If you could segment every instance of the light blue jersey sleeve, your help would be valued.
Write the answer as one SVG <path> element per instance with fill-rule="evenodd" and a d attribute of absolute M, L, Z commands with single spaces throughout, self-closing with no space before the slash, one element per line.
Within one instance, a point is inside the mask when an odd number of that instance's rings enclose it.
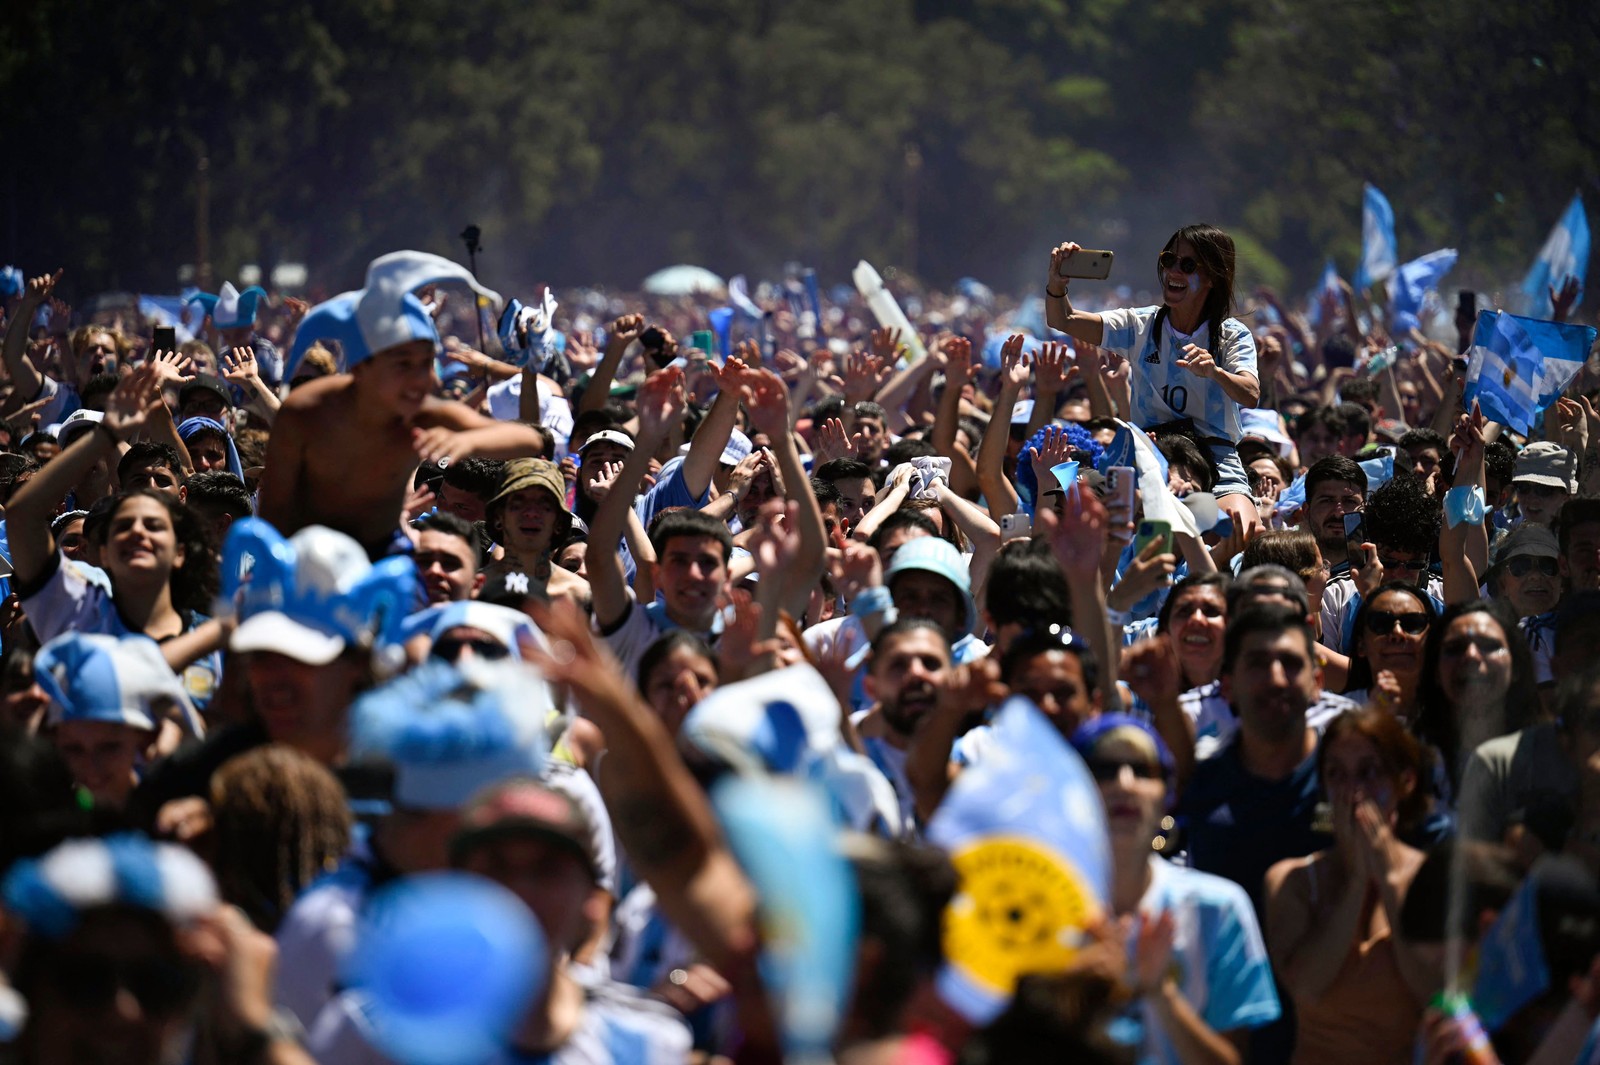
<path fill-rule="evenodd" d="M 1208 995 L 1203 1015 L 1207 1024 L 1217 1032 L 1261 1026 L 1279 1018 L 1281 1011 L 1264 942 L 1247 894 L 1231 881 L 1206 876 L 1202 890 L 1202 927 L 1210 948 L 1206 951 Z"/>

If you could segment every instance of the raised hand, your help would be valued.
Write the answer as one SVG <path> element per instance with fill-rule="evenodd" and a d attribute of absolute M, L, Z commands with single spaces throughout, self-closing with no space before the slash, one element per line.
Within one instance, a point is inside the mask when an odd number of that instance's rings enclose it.
<path fill-rule="evenodd" d="M 436 496 L 432 489 L 425 484 L 419 484 L 410 491 L 403 502 L 400 519 L 402 526 L 407 526 L 414 519 L 432 509 L 436 501 Z"/>
<path fill-rule="evenodd" d="M 740 343 L 722 365 L 713 370 L 718 390 L 735 394 L 743 385 L 754 364 L 746 360 L 756 346 L 750 341 L 745 341 Z M 759 351 L 754 353 L 759 358 Z"/>
<path fill-rule="evenodd" d="M 285 296 L 283 300 L 284 307 L 287 312 L 287 324 L 291 328 L 302 320 L 309 311 L 310 305 L 307 301 L 292 297 Z"/>
<path fill-rule="evenodd" d="M 129 441 L 142 430 L 157 405 L 163 402 L 160 395 L 157 373 L 151 365 L 139 366 L 120 381 L 107 399 L 102 424 L 120 440 Z"/>
<path fill-rule="evenodd" d="M 965 337 L 952 336 L 945 339 L 941 345 L 945 360 L 946 387 L 960 388 L 970 381 L 972 376 L 972 348 L 971 341 Z"/>
<path fill-rule="evenodd" d="M 55 286 L 64 274 L 64 268 L 59 268 L 52 274 L 41 275 L 28 279 L 22 300 L 31 306 L 36 306 L 44 302 L 49 297 Z"/>
<path fill-rule="evenodd" d="M 53 333 L 64 335 L 69 332 L 73 313 L 72 306 L 52 295 L 49 299 L 49 305 L 51 310 L 50 321 L 50 328 Z"/>
<path fill-rule="evenodd" d="M 848 542 L 837 557 L 830 556 L 830 577 L 847 601 L 854 599 L 861 589 L 882 585 L 882 568 L 881 559 L 876 550 L 867 544 L 856 542 Z"/>
<path fill-rule="evenodd" d="M 787 387 L 777 375 L 768 370 L 751 371 L 745 375 L 744 394 L 751 425 L 755 431 L 765 433 L 775 441 L 789 432 L 789 399 Z"/>
<path fill-rule="evenodd" d="M 1131 690 L 1152 707 L 1168 705 L 1177 701 L 1183 690 L 1181 668 L 1170 635 L 1163 633 L 1153 637 L 1141 640 L 1123 649 L 1120 656 L 1118 676 L 1126 680 Z"/>
<path fill-rule="evenodd" d="M 1061 269 L 1064 263 L 1082 248 L 1075 242 L 1069 241 L 1058 245 L 1051 250 L 1050 266 L 1046 284 L 1046 291 L 1052 294 L 1065 293 L 1069 281 L 1061 275 Z"/>
<path fill-rule="evenodd" d="M 1557 398 L 1555 406 L 1556 422 L 1554 437 L 1560 444 L 1579 456 L 1585 452 L 1588 441 L 1588 419 L 1584 407 L 1577 400 L 1565 397 Z M 1462 419 L 1470 418 L 1470 415 L 1463 415 Z"/>
<path fill-rule="evenodd" d="M 1574 276 L 1569 275 L 1558 290 L 1553 286 L 1548 290 L 1552 304 L 1552 320 L 1559 323 L 1566 320 L 1580 293 L 1578 279 Z"/>
<path fill-rule="evenodd" d="M 871 330 L 870 337 L 873 354 L 882 362 L 891 366 L 897 361 L 902 345 L 902 336 L 899 328 L 880 328 Z"/>
<path fill-rule="evenodd" d="M 598 360 L 599 352 L 597 348 L 575 332 L 569 335 L 565 351 L 565 355 L 569 363 L 576 369 L 592 369 Z"/>
<path fill-rule="evenodd" d="M 841 418 L 834 417 L 824 421 L 818 431 L 818 441 L 814 457 L 817 465 L 836 459 L 850 457 L 858 453 L 862 443 L 861 433 L 849 434 Z"/>
<path fill-rule="evenodd" d="M 1152 592 L 1169 585 L 1176 566 L 1176 555 L 1161 551 L 1161 544 L 1158 540 L 1150 543 L 1125 569 L 1121 578 L 1112 589 L 1109 597 L 1111 605 L 1117 609 L 1127 611 Z"/>
<path fill-rule="evenodd" d="M 1046 395 L 1057 396 L 1065 389 L 1066 383 L 1076 368 L 1069 359 L 1070 349 L 1065 343 L 1046 342 L 1035 356 L 1035 377 L 1037 392 Z"/>
<path fill-rule="evenodd" d="M 1052 470 L 1054 466 L 1069 460 L 1071 445 L 1065 429 L 1061 426 L 1051 425 L 1046 428 L 1042 448 L 1028 447 L 1027 453 L 1036 478 L 1036 499 L 1040 499 L 1058 485 Z"/>
<path fill-rule="evenodd" d="M 606 328 L 607 347 L 625 348 L 640 337 L 646 327 L 643 315 L 627 314 L 614 319 Z"/>
<path fill-rule="evenodd" d="M 1107 539 L 1109 522 L 1105 507 L 1095 492 L 1081 489 L 1066 494 L 1059 515 L 1054 508 L 1038 507 L 1034 520 L 1035 534 L 1046 539 L 1069 581 L 1099 582 L 1099 570 Z"/>
<path fill-rule="evenodd" d="M 772 500 L 761 507 L 758 528 L 748 547 L 755 558 L 757 571 L 763 584 L 768 581 L 781 582 L 793 566 L 801 546 L 801 537 L 798 531 L 799 507 L 795 501 Z"/>
<path fill-rule="evenodd" d="M 815 383 L 824 383 L 836 391 L 842 392 L 845 388 L 844 378 L 833 372 L 835 360 L 831 351 L 825 347 L 820 347 L 811 352 L 806 361 L 805 376 Z"/>
<path fill-rule="evenodd" d="M 1002 392 L 1018 392 L 1027 381 L 1030 373 L 1029 359 L 1023 350 L 1026 338 L 1023 334 L 1016 333 L 1009 336 L 1002 346 L 1000 380 Z"/>
<path fill-rule="evenodd" d="M 257 360 L 252 347 L 234 347 L 229 351 L 223 351 L 221 363 L 224 379 L 242 385 L 248 385 L 259 379 Z"/>
<path fill-rule="evenodd" d="M 637 403 L 640 437 L 656 443 L 665 438 L 682 419 L 686 404 L 682 368 L 668 366 L 649 375 L 640 389 Z"/>
<path fill-rule="evenodd" d="M 165 352 L 157 351 L 146 364 L 153 371 L 156 387 L 161 388 L 171 384 L 181 384 L 194 379 L 192 360 L 188 357 L 177 352 L 169 351 Z M 254 366 L 254 358 L 252 353 L 250 365 Z"/>
<path fill-rule="evenodd" d="M 875 356 L 858 350 L 852 353 L 848 361 L 845 379 L 845 394 L 847 405 L 872 399 L 892 374 L 892 364 Z"/>
<path fill-rule="evenodd" d="M 619 461 L 602 463 L 588 484 L 588 495 L 597 505 L 602 502 L 614 485 L 623 467 L 623 463 Z"/>

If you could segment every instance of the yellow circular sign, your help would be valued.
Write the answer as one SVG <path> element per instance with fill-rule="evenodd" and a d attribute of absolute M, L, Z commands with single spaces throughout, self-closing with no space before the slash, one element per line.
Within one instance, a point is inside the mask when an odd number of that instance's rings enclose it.
<path fill-rule="evenodd" d="M 1020 975 L 1065 970 L 1078 950 L 1081 929 L 1098 907 L 1081 874 L 1070 861 L 1037 841 L 1019 837 L 993 837 L 979 840 L 955 853 L 951 858 L 960 878 L 960 888 L 945 912 L 944 943 L 947 958 L 981 987 L 999 994 L 1011 994 Z"/>

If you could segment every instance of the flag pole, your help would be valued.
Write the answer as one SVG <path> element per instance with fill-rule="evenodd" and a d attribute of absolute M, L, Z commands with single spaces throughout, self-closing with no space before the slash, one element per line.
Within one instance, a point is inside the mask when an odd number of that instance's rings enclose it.
<path fill-rule="evenodd" d="M 475 279 L 477 279 L 476 256 L 481 247 L 480 239 L 481 233 L 480 227 L 474 224 L 468 224 L 460 235 L 465 244 L 469 259 L 469 268 Z M 478 351 L 487 355 L 482 313 L 478 294 L 473 292 L 474 315 L 477 326 L 478 340 Z"/>

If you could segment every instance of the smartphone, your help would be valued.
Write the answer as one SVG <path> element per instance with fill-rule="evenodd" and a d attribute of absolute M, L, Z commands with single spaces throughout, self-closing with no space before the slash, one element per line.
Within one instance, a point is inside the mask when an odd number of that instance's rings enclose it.
<path fill-rule="evenodd" d="M 1108 512 L 1116 512 L 1124 515 L 1124 520 L 1131 520 L 1134 511 L 1137 480 L 1137 472 L 1133 467 L 1119 466 L 1108 467 L 1105 473 L 1106 493 L 1104 501 Z"/>
<path fill-rule="evenodd" d="M 1346 540 L 1351 543 L 1358 544 L 1366 542 L 1365 522 L 1363 512 L 1344 514 L 1343 519 Z"/>
<path fill-rule="evenodd" d="M 1066 278 L 1075 278 L 1103 280 L 1108 278 L 1111 271 L 1114 254 L 1108 250 L 1081 249 L 1062 261 L 1059 268 L 1059 276 Z"/>
<path fill-rule="evenodd" d="M 715 337 L 713 332 L 709 330 L 697 330 L 692 333 L 690 339 L 690 346 L 703 352 L 710 358 L 715 356 Z"/>
<path fill-rule="evenodd" d="M 1029 515 L 1020 512 L 1001 516 L 999 524 L 1002 543 L 1031 536 L 1031 519 Z"/>
<path fill-rule="evenodd" d="M 1136 557 L 1142 556 L 1153 541 L 1161 544 L 1158 554 L 1167 554 L 1172 552 L 1172 528 L 1170 522 L 1153 520 L 1144 520 L 1139 523 L 1134 549 Z"/>
<path fill-rule="evenodd" d="M 659 368 L 664 367 L 672 360 L 666 353 L 666 341 L 664 332 L 658 327 L 650 326 L 640 334 L 639 341 L 643 349 L 644 355 Z"/>
<path fill-rule="evenodd" d="M 175 352 L 177 348 L 176 333 L 175 327 L 169 326 L 156 326 L 153 330 L 153 336 L 151 354 L 158 352 Z"/>
<path fill-rule="evenodd" d="M 1458 290 L 1458 302 L 1457 315 L 1476 317 L 1477 309 L 1476 310 L 1477 296 L 1474 290 Z"/>

